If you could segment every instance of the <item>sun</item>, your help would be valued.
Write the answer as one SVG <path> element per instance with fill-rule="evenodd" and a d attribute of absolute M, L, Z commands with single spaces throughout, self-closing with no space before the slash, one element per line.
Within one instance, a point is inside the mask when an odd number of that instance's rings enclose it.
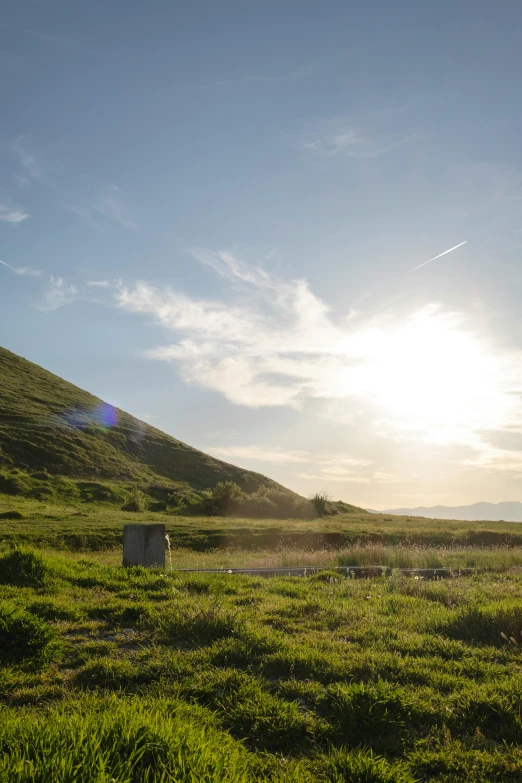
<path fill-rule="evenodd" d="M 510 403 L 509 396 L 504 389 L 505 371 L 482 337 L 465 329 L 462 316 L 443 312 L 435 306 L 429 306 L 406 319 L 376 325 L 348 338 L 346 347 L 351 363 L 346 366 L 343 381 L 345 391 L 364 398 L 378 409 L 383 417 L 393 421 L 401 428 L 422 433 L 423 439 L 435 442 L 462 442 L 467 432 L 470 439 L 475 429 L 497 428 L 506 418 Z"/>

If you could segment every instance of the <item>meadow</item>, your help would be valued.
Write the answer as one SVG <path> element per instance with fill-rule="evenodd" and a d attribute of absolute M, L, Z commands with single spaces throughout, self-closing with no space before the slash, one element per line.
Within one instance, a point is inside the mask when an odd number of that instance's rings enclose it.
<path fill-rule="evenodd" d="M 522 669 L 521 532 L 516 524 L 473 524 L 357 514 L 324 519 L 288 521 L 182 517 L 159 513 L 130 514 L 105 504 L 62 504 L 1 496 L 0 507 L 0 781 L 12 783 L 88 783 L 302 781 L 411 783 L 415 781 L 522 781 Z M 122 568 L 120 542 L 123 522 L 164 521 L 174 543 L 173 570 Z M 229 567 L 310 564 L 326 569 L 309 577 L 264 578 L 226 573 Z M 389 565 L 388 576 L 360 579 L 331 570 L 334 565 Z M 432 567 L 439 562 L 453 569 L 442 580 L 402 574 L 400 567 Z M 183 573 L 176 568 L 219 568 L 223 573 Z M 459 568 L 477 568 L 471 576 L 459 575 Z"/>

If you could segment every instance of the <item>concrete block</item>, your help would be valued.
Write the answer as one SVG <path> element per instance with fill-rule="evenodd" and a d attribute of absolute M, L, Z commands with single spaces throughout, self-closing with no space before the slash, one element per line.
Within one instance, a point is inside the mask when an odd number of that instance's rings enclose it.
<path fill-rule="evenodd" d="M 165 567 L 165 536 L 166 530 L 164 524 L 128 524 L 124 526 L 123 547 L 123 566 L 130 566 L 137 565 L 149 567 Z"/>

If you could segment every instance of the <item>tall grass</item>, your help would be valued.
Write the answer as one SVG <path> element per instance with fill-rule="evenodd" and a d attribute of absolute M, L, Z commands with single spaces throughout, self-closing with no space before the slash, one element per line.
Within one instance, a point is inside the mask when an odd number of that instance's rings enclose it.
<path fill-rule="evenodd" d="M 53 783 L 106 783 L 113 781 L 138 781 L 142 783 L 200 782 L 211 783 L 245 783 L 249 780 L 247 755 L 241 745 L 224 733 L 214 729 L 198 710 L 179 703 L 162 701 L 136 703 L 114 697 L 83 698 L 44 712 L 29 710 L 17 715 L 11 710 L 0 712 L 0 782 L 5 783 L 34 783 L 38 781 Z"/>
<path fill-rule="evenodd" d="M 200 551 L 182 547 L 172 547 L 172 561 L 174 569 L 216 569 L 269 567 L 274 568 L 300 566 L 322 566 L 326 567 L 345 566 L 361 567 L 379 565 L 395 568 L 448 568 L 453 570 L 475 568 L 501 572 L 522 567 L 522 549 L 501 546 L 487 547 L 468 547 L 464 546 L 442 547 L 370 544 L 362 544 L 349 547 L 336 548 L 330 547 L 316 549 L 295 547 L 263 548 L 255 551 L 235 548 Z M 71 559 L 85 559 L 108 565 L 119 565 L 121 561 L 121 548 L 91 553 L 70 553 Z M 55 550 L 43 550 L 51 554 Z"/>

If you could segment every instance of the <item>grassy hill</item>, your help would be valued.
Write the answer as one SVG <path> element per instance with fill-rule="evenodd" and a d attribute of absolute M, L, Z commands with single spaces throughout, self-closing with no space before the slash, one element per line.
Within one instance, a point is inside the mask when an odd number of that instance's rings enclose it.
<path fill-rule="evenodd" d="M 185 484 L 195 489 L 211 488 L 221 481 L 232 480 L 249 493 L 262 486 L 283 491 L 280 485 L 260 474 L 239 468 L 205 454 L 116 408 L 40 367 L 0 347 L 0 468 L 7 470 L 18 468 L 28 472 L 37 472 L 45 469 L 48 473 L 78 479 L 149 482 Z"/>

